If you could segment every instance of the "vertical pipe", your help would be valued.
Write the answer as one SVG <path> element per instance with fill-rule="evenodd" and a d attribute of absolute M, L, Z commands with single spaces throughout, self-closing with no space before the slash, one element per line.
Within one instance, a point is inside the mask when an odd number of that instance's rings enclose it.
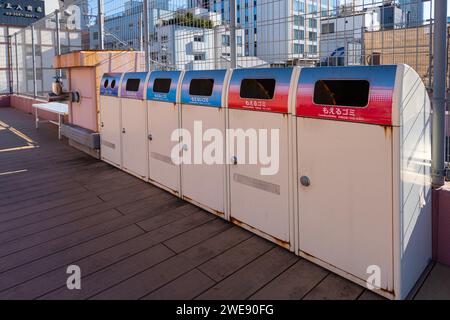
<path fill-rule="evenodd" d="M 6 35 L 7 43 L 7 62 L 8 68 L 9 88 L 9 93 L 12 94 L 13 94 L 13 81 L 12 54 L 11 35 L 9 35 L 9 28 L 7 28 L 7 37 Z"/>
<path fill-rule="evenodd" d="M 35 41 L 35 35 L 34 37 L 35 30 L 34 25 L 31 25 L 31 30 L 32 50 L 32 58 L 33 78 L 33 94 L 35 99 L 37 96 L 37 83 L 36 64 L 36 60 Z"/>
<path fill-rule="evenodd" d="M 55 10 L 55 13 L 54 11 L 55 16 L 56 24 L 55 22 L 56 28 L 56 34 L 55 32 L 56 40 L 56 55 L 60 55 L 61 53 L 60 34 L 60 15 L 59 10 Z M 60 78 L 62 77 L 62 73 L 61 69 L 57 69 L 59 70 L 56 70 L 56 75 L 59 79 Z"/>
<path fill-rule="evenodd" d="M 139 51 L 143 51 L 143 15 L 142 12 L 139 16 L 138 28 L 139 46 Z"/>
<path fill-rule="evenodd" d="M 434 51 L 433 49 L 434 63 L 433 109 L 432 134 L 432 185 L 436 188 L 443 186 L 445 182 L 445 121 L 446 85 L 447 43 L 447 1 L 434 1 L 435 8 L 434 13 L 435 18 L 434 29 Z"/>
<path fill-rule="evenodd" d="M 18 51 L 17 42 L 17 33 L 14 34 L 15 50 L 16 68 L 16 93 L 19 93 L 19 69 L 18 58 L 18 54 L 17 49 Z"/>
<path fill-rule="evenodd" d="M 432 89 L 432 72 L 433 66 L 432 62 L 433 56 L 432 58 L 433 46 L 433 16 L 432 11 L 433 7 L 433 3 L 434 2 L 430 1 L 430 13 L 429 32 L 429 48 L 428 75 L 428 89 Z"/>
<path fill-rule="evenodd" d="M 143 3 L 143 23 L 144 41 L 145 61 L 145 70 L 148 71 L 149 69 L 150 64 L 149 47 L 149 21 L 148 12 L 149 8 L 148 4 L 148 0 L 144 0 Z"/>
<path fill-rule="evenodd" d="M 104 0 L 98 0 L 98 18 L 97 16 L 98 24 L 98 34 L 99 48 L 100 50 L 104 50 L 105 46 L 104 48 Z"/>
<path fill-rule="evenodd" d="M 237 64 L 236 62 L 237 58 L 236 53 L 236 0 L 230 0 L 230 52 L 231 56 L 230 57 L 231 64 L 231 68 L 236 68 Z"/>

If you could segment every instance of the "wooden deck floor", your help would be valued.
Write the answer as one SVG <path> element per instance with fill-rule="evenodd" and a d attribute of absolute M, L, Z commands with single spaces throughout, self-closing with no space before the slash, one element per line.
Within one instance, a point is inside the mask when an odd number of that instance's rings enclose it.
<path fill-rule="evenodd" d="M 370 292 L 238 227 L 224 221 L 157 188 L 90 157 L 57 140 L 55 128 L 49 124 L 35 130 L 32 116 L 10 108 L 0 108 L 0 299 L 257 299 L 381 299 Z M 434 268 L 416 296 L 422 298 L 450 298 L 450 269 L 439 265 Z M 82 274 L 82 289 L 69 291 L 66 287 L 66 268 L 72 264 L 80 266 Z"/>

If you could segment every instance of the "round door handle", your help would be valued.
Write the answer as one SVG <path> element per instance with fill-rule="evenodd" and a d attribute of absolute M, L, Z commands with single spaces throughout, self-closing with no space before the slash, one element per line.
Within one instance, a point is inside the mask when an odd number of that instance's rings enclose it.
<path fill-rule="evenodd" d="M 300 179 L 301 186 L 302 185 L 306 187 L 310 186 L 311 182 L 309 177 L 305 176 L 301 176 Z"/>
<path fill-rule="evenodd" d="M 148 140 L 152 141 L 153 139 L 152 134 L 149 134 L 148 136 Z"/>
<path fill-rule="evenodd" d="M 122 133 L 125 133 L 126 132 L 124 127 L 122 130 Z"/>
<path fill-rule="evenodd" d="M 104 127 L 104 123 L 102 121 L 101 123 L 101 127 Z"/>
<path fill-rule="evenodd" d="M 233 165 L 237 165 L 238 161 L 237 157 L 236 156 L 232 156 L 231 158 L 231 162 Z"/>

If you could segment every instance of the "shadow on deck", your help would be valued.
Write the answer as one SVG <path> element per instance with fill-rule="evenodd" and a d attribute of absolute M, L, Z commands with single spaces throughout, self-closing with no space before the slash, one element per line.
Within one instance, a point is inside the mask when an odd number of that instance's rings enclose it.
<path fill-rule="evenodd" d="M 0 107 L 0 299 L 264 299 L 382 299 L 372 293 L 265 240 L 216 217 L 157 188 L 76 150 L 56 139 L 56 128 L 44 124 L 38 131 L 34 129 L 34 117 L 13 109 Z M 450 268 L 435 264 L 415 296 L 422 299 L 450 298 Z M 72 264 L 80 266 L 82 274 L 82 290 L 68 290 L 66 268 Z"/>

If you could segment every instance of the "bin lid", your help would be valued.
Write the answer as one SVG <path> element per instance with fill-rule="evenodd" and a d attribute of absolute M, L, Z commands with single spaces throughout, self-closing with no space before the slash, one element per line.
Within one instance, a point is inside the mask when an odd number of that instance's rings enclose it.
<path fill-rule="evenodd" d="M 125 73 L 121 83 L 121 89 L 120 94 L 121 98 L 127 98 L 140 100 L 144 100 L 145 85 L 145 81 L 148 74 L 147 72 L 129 72 Z"/>
<path fill-rule="evenodd" d="M 289 92 L 293 68 L 265 68 L 263 69 L 240 69 L 234 70 L 230 82 L 228 104 L 229 108 L 280 113 L 289 113 Z"/>
<path fill-rule="evenodd" d="M 181 97 L 181 103 L 216 107 L 222 107 L 222 93 L 226 71 L 227 70 L 209 70 L 207 71 L 187 71 L 183 77 Z"/>
<path fill-rule="evenodd" d="M 181 73 L 180 71 L 153 71 L 150 75 L 147 87 L 147 100 L 151 100 L 171 102 L 175 103 L 176 101 L 177 88 L 179 80 Z"/>
<path fill-rule="evenodd" d="M 380 66 L 323 67 L 301 68 L 297 91 L 296 112 L 297 116 L 327 119 L 339 121 L 357 122 L 384 125 L 393 125 L 392 116 L 393 98 L 397 66 L 393 65 L 384 65 Z"/>
<path fill-rule="evenodd" d="M 119 89 L 120 83 L 120 79 L 122 75 L 121 73 L 104 73 L 102 77 L 100 84 L 100 95 L 107 96 L 118 96 Z"/>

